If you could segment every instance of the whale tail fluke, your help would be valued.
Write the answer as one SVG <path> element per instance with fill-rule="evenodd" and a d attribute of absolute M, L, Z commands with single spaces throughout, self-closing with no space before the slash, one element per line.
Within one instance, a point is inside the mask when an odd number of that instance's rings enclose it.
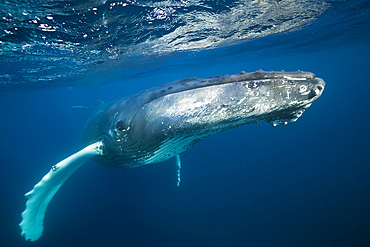
<path fill-rule="evenodd" d="M 22 230 L 21 236 L 25 236 L 26 240 L 35 241 L 41 237 L 43 230 L 43 222 L 46 209 L 50 201 L 61 186 L 83 163 L 93 156 L 102 155 L 102 143 L 99 141 L 88 146 L 58 163 L 52 167 L 50 171 L 42 178 L 40 182 L 36 184 L 32 190 L 25 195 L 27 199 L 25 211 L 22 214 L 22 221 L 19 225 Z"/>

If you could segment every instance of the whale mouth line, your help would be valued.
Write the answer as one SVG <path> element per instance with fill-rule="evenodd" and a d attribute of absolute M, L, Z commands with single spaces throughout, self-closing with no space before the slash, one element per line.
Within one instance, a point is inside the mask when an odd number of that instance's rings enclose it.
<path fill-rule="evenodd" d="M 160 95 L 158 97 L 174 93 L 205 87 L 226 84 L 241 82 L 245 82 L 249 83 L 260 80 L 276 80 L 281 79 L 295 81 L 304 81 L 317 79 L 315 73 L 300 71 L 289 72 L 281 71 L 268 71 L 258 70 L 260 71 L 252 72 L 248 73 L 243 71 L 237 74 L 231 75 L 219 76 L 215 76 L 204 79 L 205 78 L 189 78 L 171 82 L 161 86 L 162 90 Z"/>

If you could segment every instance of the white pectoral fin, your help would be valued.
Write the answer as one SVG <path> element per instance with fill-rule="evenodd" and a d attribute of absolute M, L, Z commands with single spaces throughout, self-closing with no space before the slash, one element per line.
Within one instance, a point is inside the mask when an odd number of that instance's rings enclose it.
<path fill-rule="evenodd" d="M 62 184 L 86 161 L 93 156 L 102 155 L 102 143 L 99 141 L 88 146 L 58 163 L 52 167 L 50 171 L 42 178 L 40 182 L 36 184 L 32 190 L 25 195 L 27 199 L 25 211 L 22 214 L 22 221 L 19 225 L 22 230 L 22 235 L 27 239 L 25 240 L 35 241 L 41 237 L 43 230 L 43 222 L 46 209 L 49 203 Z"/>

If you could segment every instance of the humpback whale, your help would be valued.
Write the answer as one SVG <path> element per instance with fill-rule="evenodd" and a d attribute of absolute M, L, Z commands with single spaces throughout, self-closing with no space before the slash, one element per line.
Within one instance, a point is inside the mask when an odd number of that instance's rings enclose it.
<path fill-rule="evenodd" d="M 98 162 L 112 167 L 131 168 L 162 161 L 175 157 L 178 167 L 178 183 L 180 182 L 179 171 L 181 164 L 179 154 L 211 134 L 246 124 L 257 123 L 262 121 L 270 123 L 274 126 L 287 124 L 296 121 L 311 104 L 322 95 L 325 85 L 324 80 L 309 72 L 260 71 L 250 73 L 242 72 L 238 74 L 212 77 L 206 79 L 192 78 L 175 81 L 102 105 L 95 111 L 87 122 L 83 132 L 83 140 L 86 145 L 83 149 L 52 166 L 50 170 L 32 190 L 25 195 L 27 199 L 26 208 L 22 215 L 20 226 L 22 233 L 26 240 L 35 241 L 41 237 L 43 230 L 43 222 L 46 209 L 50 201 L 66 179 L 88 159 L 93 158 Z"/>

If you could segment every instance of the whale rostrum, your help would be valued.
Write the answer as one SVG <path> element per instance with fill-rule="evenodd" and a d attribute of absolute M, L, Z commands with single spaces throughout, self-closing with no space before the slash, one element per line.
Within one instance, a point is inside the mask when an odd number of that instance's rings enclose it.
<path fill-rule="evenodd" d="M 325 87 L 325 81 L 309 72 L 259 71 L 250 73 L 242 72 L 238 74 L 212 77 L 206 79 L 192 78 L 175 81 L 103 105 L 96 109 L 86 124 L 83 133 L 83 141 L 87 144 L 85 148 L 62 161 L 52 166 L 51 170 L 26 195 L 27 201 L 25 210 L 22 214 L 23 219 L 20 225 L 23 235 L 27 240 L 34 241 L 42 236 L 44 215 L 49 202 L 65 180 L 87 160 L 91 158 L 102 164 L 114 167 L 132 168 L 148 164 L 160 162 L 176 156 L 176 162 L 178 166 L 178 183 L 179 185 L 181 163 L 179 154 L 211 134 L 246 124 L 257 123 L 262 121 L 270 123 L 274 126 L 295 122 L 312 103 L 321 96 Z"/>

